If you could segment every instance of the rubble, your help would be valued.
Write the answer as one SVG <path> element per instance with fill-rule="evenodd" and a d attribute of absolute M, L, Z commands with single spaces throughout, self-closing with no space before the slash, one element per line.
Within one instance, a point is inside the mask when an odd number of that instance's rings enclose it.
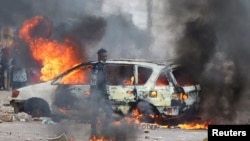
<path fill-rule="evenodd" d="M 57 124 L 56 123 L 50 119 L 44 119 L 43 121 L 42 119 L 42 124 L 53 125 Z"/>
<path fill-rule="evenodd" d="M 15 116 L 15 119 L 23 122 L 31 121 L 32 119 L 31 115 L 28 114 L 23 112 L 19 112 L 21 113 L 17 113 Z"/>
<path fill-rule="evenodd" d="M 13 114 L 3 113 L 5 114 L 0 114 L 0 120 L 6 122 L 12 122 L 13 120 Z"/>

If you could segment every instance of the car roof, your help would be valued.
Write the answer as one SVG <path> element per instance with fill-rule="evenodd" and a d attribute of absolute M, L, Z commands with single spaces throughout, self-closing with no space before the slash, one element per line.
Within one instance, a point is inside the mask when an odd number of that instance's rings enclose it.
<path fill-rule="evenodd" d="M 130 64 L 143 64 L 141 65 L 145 64 L 150 65 L 150 64 L 154 65 L 152 64 L 163 66 L 167 68 L 168 69 L 174 69 L 180 66 L 180 65 L 173 62 L 174 61 L 170 61 L 164 60 L 166 61 L 161 60 L 145 59 L 110 59 L 105 62 L 107 63 L 115 63 L 128 64 L 132 63 Z M 88 62 L 83 62 L 79 64 L 76 65 L 60 74 L 54 78 L 54 82 L 55 81 L 61 76 L 71 71 L 72 70 L 73 70 L 85 65 L 91 65 L 97 62 L 98 61 L 86 61 Z"/>
<path fill-rule="evenodd" d="M 142 63 L 150 64 L 154 64 L 162 66 L 166 66 L 171 69 L 180 66 L 179 64 L 172 62 L 174 61 L 169 60 L 149 59 L 132 59 L 134 58 L 125 59 L 119 58 L 121 59 L 110 59 L 105 62 L 110 63 L 125 63 L 129 62 L 127 63 L 138 64 L 144 64 Z"/>

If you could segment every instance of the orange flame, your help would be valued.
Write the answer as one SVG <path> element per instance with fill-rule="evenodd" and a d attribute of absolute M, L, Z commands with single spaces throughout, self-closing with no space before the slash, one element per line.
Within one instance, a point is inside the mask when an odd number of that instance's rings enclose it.
<path fill-rule="evenodd" d="M 60 108 L 58 109 L 59 111 L 60 112 L 66 115 L 67 113 L 66 109 L 64 108 Z"/>
<path fill-rule="evenodd" d="M 126 122 L 135 124 L 139 124 L 140 122 L 140 118 L 142 117 L 142 113 L 141 115 L 138 108 L 134 108 L 136 109 L 133 109 L 131 117 L 127 117 L 123 118 L 127 121 Z"/>
<path fill-rule="evenodd" d="M 193 123 L 195 122 L 189 123 L 180 124 L 177 126 L 181 129 L 208 129 L 208 125 L 211 123 L 208 121 L 204 121 L 206 122 L 198 123 Z"/>
<path fill-rule="evenodd" d="M 135 77 L 134 79 L 134 76 L 131 76 L 130 80 L 123 80 L 123 84 L 126 85 L 133 85 Z"/>
<path fill-rule="evenodd" d="M 106 139 L 103 137 L 98 138 L 95 136 L 91 138 L 90 137 L 89 141 L 115 141 L 112 139 Z"/>
<path fill-rule="evenodd" d="M 48 22 L 43 16 L 35 16 L 28 20 L 24 21 L 21 28 L 19 32 L 19 37 L 29 44 L 29 49 L 30 49 L 32 53 L 32 57 L 37 61 L 39 62 L 42 67 L 41 69 L 41 73 L 40 80 L 45 81 L 50 80 L 62 72 L 71 67 L 77 64 L 81 61 L 77 51 L 75 50 L 75 46 L 68 40 L 66 40 L 62 43 L 58 43 L 57 41 L 53 40 L 46 39 L 43 37 L 39 37 L 35 38 L 30 35 L 32 29 L 38 25 L 40 21 L 45 21 L 45 23 L 49 23 Z"/>

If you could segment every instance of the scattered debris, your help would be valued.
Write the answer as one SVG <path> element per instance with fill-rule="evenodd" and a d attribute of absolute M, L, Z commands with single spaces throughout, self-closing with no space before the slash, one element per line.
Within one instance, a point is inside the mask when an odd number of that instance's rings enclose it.
<path fill-rule="evenodd" d="M 139 129 L 144 129 L 142 130 L 146 129 L 155 130 L 158 128 L 162 128 L 160 129 L 166 128 L 170 128 L 166 125 L 162 125 L 149 123 L 140 123 L 138 126 Z"/>
<path fill-rule="evenodd" d="M 0 112 L 3 113 L 14 113 L 14 108 L 11 106 L 1 106 L 0 104 Z"/>
<path fill-rule="evenodd" d="M 147 129 L 156 130 L 158 126 L 157 124 L 145 123 L 140 123 L 139 125 L 139 129 Z"/>
<path fill-rule="evenodd" d="M 150 139 L 157 140 L 161 140 L 163 138 L 161 137 L 155 137 L 145 136 L 145 139 Z"/>
<path fill-rule="evenodd" d="M 32 116 L 24 112 L 19 112 L 21 113 L 17 113 L 15 116 L 16 120 L 22 121 L 23 122 L 31 121 L 32 117 Z"/>
<path fill-rule="evenodd" d="M 55 125 L 56 123 L 50 119 L 44 119 L 43 121 L 42 119 L 42 124 L 47 124 L 48 125 L 52 124 Z"/>
<path fill-rule="evenodd" d="M 11 114 L 5 113 L 0 115 L 0 120 L 4 121 L 5 122 L 12 122 L 13 120 L 13 115 Z"/>

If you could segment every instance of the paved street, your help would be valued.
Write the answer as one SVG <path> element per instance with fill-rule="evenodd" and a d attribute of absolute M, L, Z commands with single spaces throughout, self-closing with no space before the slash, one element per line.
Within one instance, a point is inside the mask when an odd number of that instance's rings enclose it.
<path fill-rule="evenodd" d="M 47 138 L 52 138 L 57 136 L 65 131 L 67 134 L 68 138 L 71 138 L 75 140 L 73 141 L 86 141 L 88 140 L 89 132 L 89 125 L 87 124 L 81 124 L 73 122 L 61 123 L 56 124 L 58 125 L 49 125 L 41 124 L 43 123 L 37 121 L 29 122 L 24 122 L 16 121 L 14 122 L 5 122 L 1 123 L 0 128 L 0 141 L 17 141 L 15 140 L 22 141 L 45 141 L 49 139 Z M 171 129 L 159 129 L 155 130 L 146 130 L 150 132 L 149 133 L 145 133 L 142 131 L 138 131 L 138 134 L 133 138 L 137 140 L 130 140 L 133 141 L 152 141 L 156 140 L 165 141 L 202 141 L 206 136 L 207 138 L 207 131 L 205 130 L 191 130 Z"/>
<path fill-rule="evenodd" d="M 0 123 L 0 141 L 17 141 L 15 140 L 22 141 L 48 141 L 48 139 L 56 137 L 64 132 L 70 141 L 88 141 L 89 134 L 90 128 L 89 124 L 66 120 L 61 121 L 58 123 L 48 123 L 50 122 L 45 123 L 43 119 L 34 121 L 34 119 L 29 121 L 22 121 L 15 119 L 10 122 L 4 122 Z M 174 128 L 176 129 L 161 129 L 157 128 L 156 130 L 146 129 L 141 129 L 131 130 L 123 126 L 121 130 L 127 138 L 132 138 L 125 141 L 153 141 L 157 140 L 162 141 L 201 141 L 207 137 L 207 130 L 185 130 Z M 3 102 L 4 103 L 8 102 L 7 98 L 10 96 L 10 92 L 1 91 L 0 97 L 1 101 L 1 110 L 2 114 L 7 111 L 11 114 L 12 107 L 7 106 L 3 106 Z M 134 137 L 128 137 L 133 136 Z"/>

